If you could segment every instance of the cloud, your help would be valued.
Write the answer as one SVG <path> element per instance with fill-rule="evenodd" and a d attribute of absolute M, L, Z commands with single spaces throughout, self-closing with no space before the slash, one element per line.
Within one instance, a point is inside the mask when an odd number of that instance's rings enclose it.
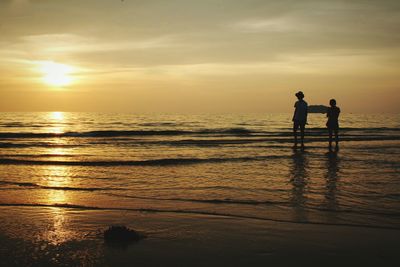
<path fill-rule="evenodd" d="M 281 33 L 288 32 L 311 32 L 316 27 L 312 24 L 308 23 L 289 17 L 279 17 L 277 18 L 272 18 L 256 19 L 258 18 L 244 20 L 234 23 L 231 26 L 232 28 L 241 32 L 257 33 L 264 32 L 283 32 Z"/>
<path fill-rule="evenodd" d="M 46 34 L 42 35 L 37 35 L 25 36 L 21 38 L 22 40 L 21 45 L 30 47 L 36 50 L 46 53 L 70 53 L 93 52 L 99 52 L 116 51 L 120 50 L 124 51 L 152 49 L 158 48 L 175 46 L 176 44 L 171 36 L 161 36 L 147 39 L 129 40 L 117 40 L 111 41 L 104 39 L 86 37 L 75 34 Z"/>
<path fill-rule="evenodd" d="M 101 62 L 101 55 L 110 53 L 116 55 L 113 62 L 120 62 L 120 58 L 135 51 L 140 51 L 158 49 L 178 46 L 173 37 L 169 36 L 160 36 L 146 39 L 130 40 L 113 40 L 101 39 L 93 37 L 87 37 L 76 34 L 59 33 L 61 34 L 29 35 L 20 37 L 16 42 L 0 42 L 0 67 L 3 65 L 5 67 L 11 63 L 17 66 L 23 67 L 23 65 L 28 67 L 37 61 L 50 60 L 59 61 L 70 64 L 78 64 L 87 65 L 80 68 L 90 70 L 90 67 L 97 68 L 94 63 Z M 90 64 L 84 60 L 85 56 L 92 55 L 97 59 Z"/>

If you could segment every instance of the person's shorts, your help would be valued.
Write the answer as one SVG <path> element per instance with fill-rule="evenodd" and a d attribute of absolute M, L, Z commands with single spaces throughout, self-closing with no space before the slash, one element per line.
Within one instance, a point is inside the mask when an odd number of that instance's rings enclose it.
<path fill-rule="evenodd" d="M 299 120 L 294 120 L 294 123 L 293 128 L 297 130 L 299 127 L 303 129 L 305 128 L 306 122 L 307 121 Z"/>
<path fill-rule="evenodd" d="M 337 131 L 339 129 L 339 125 L 338 122 L 332 121 L 334 122 L 330 122 L 328 121 L 326 125 L 329 131 Z"/>

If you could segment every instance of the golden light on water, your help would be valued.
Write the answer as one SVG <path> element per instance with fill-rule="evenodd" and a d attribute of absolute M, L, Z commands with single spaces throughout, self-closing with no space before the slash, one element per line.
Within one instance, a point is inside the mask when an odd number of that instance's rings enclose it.
<path fill-rule="evenodd" d="M 43 232 L 44 237 L 50 244 L 54 245 L 58 245 L 72 239 L 76 236 L 76 232 L 72 230 L 67 225 L 69 222 L 69 218 L 65 215 L 66 211 L 62 208 L 54 207 L 55 208 L 51 208 L 52 222 L 53 221 L 48 230 Z"/>
<path fill-rule="evenodd" d="M 40 71 L 43 75 L 43 81 L 48 85 L 57 87 L 61 87 L 69 85 L 73 83 L 73 79 L 71 75 L 74 70 L 75 69 L 71 66 L 51 61 L 42 61 L 44 62 L 40 62 Z"/>
<path fill-rule="evenodd" d="M 49 204 L 53 204 L 68 203 L 69 201 L 68 195 L 69 196 L 68 192 L 61 190 L 57 190 L 57 188 L 70 187 L 72 182 L 70 175 L 71 175 L 69 166 L 55 165 L 47 166 L 43 170 L 43 176 L 45 180 L 43 185 L 49 187 L 48 193 L 47 200 Z M 61 148 L 51 148 L 48 154 L 57 155 L 61 156 L 67 153 Z M 57 157 L 57 160 L 61 159 Z"/>
<path fill-rule="evenodd" d="M 70 186 L 71 180 L 68 166 L 63 166 L 51 165 L 53 166 L 48 166 L 44 169 L 43 174 L 46 180 L 46 186 L 55 188 L 60 187 Z M 53 133 L 63 133 L 65 129 L 63 124 L 65 123 L 67 119 L 65 113 L 61 112 L 51 112 L 47 114 L 48 121 L 52 124 L 49 130 Z M 50 203 L 67 203 L 68 201 L 67 195 L 64 190 L 49 190 L 48 201 Z M 64 147 L 60 147 L 57 146 L 49 148 L 47 154 L 52 155 L 62 156 L 68 154 Z M 61 145 L 65 144 L 65 140 L 62 138 L 55 137 L 52 144 Z M 58 156 L 56 160 L 59 160 Z"/>
<path fill-rule="evenodd" d="M 63 122 L 64 124 L 66 120 L 65 115 L 63 112 L 52 112 L 48 114 L 48 119 L 53 123 L 51 128 L 48 130 L 53 133 L 60 134 L 64 132 L 64 127 Z M 61 141 L 58 139 L 55 141 L 58 143 Z"/>
<path fill-rule="evenodd" d="M 51 120 L 52 119 L 56 121 L 63 121 L 64 119 L 64 113 L 62 112 L 54 112 L 50 113 Z"/>
<path fill-rule="evenodd" d="M 72 235 L 72 231 L 66 229 L 65 225 L 67 218 L 64 209 L 56 207 L 52 207 L 51 210 L 51 217 L 53 221 L 53 225 L 46 231 L 43 232 L 44 237 L 50 244 L 56 245 L 64 242 L 68 240 Z M 43 171 L 43 175 L 46 180 L 43 185 L 51 188 L 64 187 L 69 186 L 71 182 L 68 169 L 66 166 L 47 166 Z M 46 191 L 46 195 L 45 195 L 47 204 L 62 204 L 69 203 L 70 200 L 67 193 L 64 190 L 50 189 Z"/>
<path fill-rule="evenodd" d="M 58 156 L 62 157 L 64 155 L 68 155 L 68 153 L 64 148 L 56 147 L 54 148 L 52 148 L 49 154 L 56 156 Z M 62 142 L 58 142 L 55 144 L 62 144 Z"/>
<path fill-rule="evenodd" d="M 46 191 L 45 200 L 49 205 L 56 204 L 67 204 L 73 202 L 72 196 L 69 191 L 63 190 L 63 188 L 72 187 L 71 170 L 70 166 L 56 165 L 44 166 L 42 173 L 44 181 L 40 184 L 49 188 Z M 47 231 L 44 231 L 43 236 L 50 244 L 57 245 L 63 243 L 71 239 L 76 235 L 75 231 L 67 228 L 68 218 L 65 214 L 66 212 L 63 208 L 53 207 L 52 206 L 51 211 L 52 224 Z M 62 155 L 69 154 L 63 147 L 53 147 L 48 150 L 48 154 L 53 155 L 60 155 L 60 158 L 56 156 L 56 160 L 62 159 Z M 56 123 L 63 123 L 65 119 L 63 112 L 53 112 L 49 114 L 49 119 Z M 56 144 L 63 144 L 64 140 L 61 138 L 56 138 Z M 63 132 L 63 127 L 53 127 L 54 131 Z"/>

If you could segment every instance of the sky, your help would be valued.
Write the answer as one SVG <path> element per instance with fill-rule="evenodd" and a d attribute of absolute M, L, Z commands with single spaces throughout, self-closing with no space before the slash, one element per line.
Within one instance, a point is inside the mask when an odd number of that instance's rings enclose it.
<path fill-rule="evenodd" d="M 292 112 L 296 91 L 302 90 L 309 104 L 327 104 L 334 97 L 343 111 L 353 113 L 400 113 L 400 0 L 329 0 L 282 0 L 278 1 L 260 0 L 0 0 L 0 111 L 78 111 L 156 113 L 247 113 Z"/>

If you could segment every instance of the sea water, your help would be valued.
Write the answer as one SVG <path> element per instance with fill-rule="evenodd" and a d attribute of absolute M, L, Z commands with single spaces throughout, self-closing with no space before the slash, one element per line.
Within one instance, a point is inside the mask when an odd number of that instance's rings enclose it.
<path fill-rule="evenodd" d="M 340 119 L 340 151 L 328 152 L 326 121 L 324 114 L 310 114 L 306 131 L 305 150 L 293 150 L 291 114 L 195 115 L 152 115 L 49 112 L 51 113 L 0 113 L 0 206 L 60 207 L 84 210 L 120 210 L 122 214 L 131 210 L 146 212 L 163 212 L 218 215 L 287 222 L 361 226 L 391 228 L 400 228 L 400 115 L 377 115 L 343 114 Z"/>

